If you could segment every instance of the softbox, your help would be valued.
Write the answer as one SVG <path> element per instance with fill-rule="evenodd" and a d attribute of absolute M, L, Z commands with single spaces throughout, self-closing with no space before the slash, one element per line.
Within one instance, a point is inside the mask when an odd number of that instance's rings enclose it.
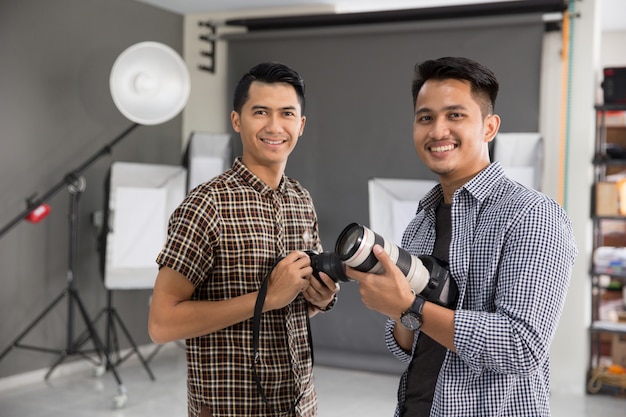
<path fill-rule="evenodd" d="M 107 289 L 152 289 L 158 271 L 155 259 L 165 242 L 169 217 L 185 196 L 186 168 L 178 166 L 119 162 L 113 162 L 107 182 L 108 194 L 104 215 L 104 228 L 102 235 L 103 244 L 101 248 L 104 284 Z"/>
<path fill-rule="evenodd" d="M 184 158 L 184 164 L 187 168 L 188 172 L 187 190 L 189 191 L 202 183 L 211 179 L 227 170 L 232 165 L 232 152 L 230 144 L 230 135 L 226 134 L 197 132 L 192 132 Z"/>
<path fill-rule="evenodd" d="M 429 180 L 391 179 L 374 178 L 368 181 L 370 225 L 371 230 L 400 246 L 403 233 L 406 227 L 415 215 L 419 201 L 438 182 Z"/>
<path fill-rule="evenodd" d="M 533 188 L 537 190 L 541 190 L 541 182 L 543 158 L 543 144 L 539 133 L 498 133 L 494 142 L 494 159 L 500 162 L 507 176 L 512 179 L 529 188 Z"/>

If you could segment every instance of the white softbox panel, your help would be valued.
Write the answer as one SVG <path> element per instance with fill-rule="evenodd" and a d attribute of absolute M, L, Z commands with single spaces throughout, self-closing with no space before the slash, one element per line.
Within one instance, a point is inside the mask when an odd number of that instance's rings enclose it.
<path fill-rule="evenodd" d="M 232 153 L 230 143 L 230 136 L 227 134 L 193 132 L 189 142 L 187 154 L 188 180 L 187 190 L 189 191 L 198 185 L 213 178 L 227 170 L 232 164 Z"/>
<path fill-rule="evenodd" d="M 539 133 L 498 133 L 495 140 L 494 147 L 494 159 L 500 162 L 507 176 L 512 179 L 529 188 L 541 190 L 541 180 L 543 157 L 542 139 Z"/>
<path fill-rule="evenodd" d="M 428 191 L 436 185 L 437 181 L 425 180 L 391 179 L 374 178 L 368 181 L 370 224 L 370 229 L 400 247 L 402 235 L 406 227 L 415 215 L 419 201 Z"/>
<path fill-rule="evenodd" d="M 108 205 L 104 271 L 104 284 L 107 289 L 147 289 L 153 287 L 158 270 L 155 260 L 165 241 L 169 216 L 185 197 L 186 168 L 178 166 L 117 162 L 111 165 Z"/>

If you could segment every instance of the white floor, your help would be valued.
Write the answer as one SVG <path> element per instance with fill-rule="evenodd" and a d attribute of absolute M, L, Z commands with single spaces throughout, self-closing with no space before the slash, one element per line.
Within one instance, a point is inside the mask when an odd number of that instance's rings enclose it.
<path fill-rule="evenodd" d="M 0 417 L 181 417 L 186 417 L 185 362 L 183 349 L 174 344 L 165 346 L 150 362 L 150 367 L 156 378 L 155 382 L 150 380 L 146 372 L 134 355 L 119 366 L 118 371 L 127 393 L 127 401 L 123 408 L 115 409 L 113 399 L 118 393 L 119 388 L 110 372 L 98 377 L 93 376 L 93 370 L 84 365 L 79 371 L 55 376 L 54 372 L 48 381 L 40 380 L 17 387 L 5 387 L 0 389 Z M 398 376 L 316 366 L 315 373 L 316 387 L 318 392 L 320 417 L 344 417 L 348 416 L 371 417 L 393 416 Z M 604 395 L 554 394 L 552 400 L 553 417 L 626 417 L 626 399 Z"/>

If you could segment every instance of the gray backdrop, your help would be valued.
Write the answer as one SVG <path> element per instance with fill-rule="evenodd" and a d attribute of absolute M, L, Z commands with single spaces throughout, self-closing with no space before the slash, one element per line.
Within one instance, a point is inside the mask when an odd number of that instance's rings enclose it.
<path fill-rule="evenodd" d="M 295 68 L 305 78 L 307 100 L 305 132 L 288 163 L 287 174 L 299 180 L 311 193 L 315 201 L 323 244 L 326 250 L 332 250 L 339 232 L 351 222 L 369 224 L 367 180 L 374 177 L 414 179 L 436 179 L 420 162 L 413 147 L 412 136 L 413 110 L 410 87 L 414 65 L 422 60 L 444 56 L 465 56 L 483 63 L 495 72 L 502 85 L 496 109 L 503 119 L 501 132 L 537 132 L 538 126 L 540 63 L 544 26 L 539 15 L 522 15 L 511 17 L 481 18 L 396 24 L 363 25 L 351 27 L 257 32 L 229 37 L 230 92 L 241 75 L 258 62 L 270 60 L 283 62 Z M 362 306 L 356 283 L 342 284 L 339 302 L 333 311 L 312 319 L 316 363 L 387 372 L 398 372 L 404 368 L 385 349 L 383 333 L 385 317 Z M 232 143 L 235 155 L 242 153 L 238 138 Z"/>

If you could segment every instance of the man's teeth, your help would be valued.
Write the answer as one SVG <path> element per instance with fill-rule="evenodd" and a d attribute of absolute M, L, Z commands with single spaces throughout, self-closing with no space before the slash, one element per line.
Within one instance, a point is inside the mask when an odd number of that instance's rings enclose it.
<path fill-rule="evenodd" d="M 262 139 L 263 141 L 264 142 L 271 145 L 277 145 L 283 143 L 283 141 L 281 140 L 274 140 Z"/>
<path fill-rule="evenodd" d="M 431 151 L 436 152 L 443 152 L 450 151 L 454 149 L 454 145 L 449 145 L 445 146 L 441 146 L 433 147 L 432 146 Z"/>

